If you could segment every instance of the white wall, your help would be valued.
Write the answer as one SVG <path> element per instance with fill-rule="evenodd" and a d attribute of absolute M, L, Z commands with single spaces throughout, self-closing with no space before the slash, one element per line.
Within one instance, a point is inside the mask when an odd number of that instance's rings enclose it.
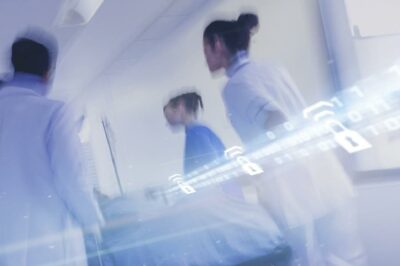
<path fill-rule="evenodd" d="M 332 47 L 334 66 L 340 81 L 340 89 L 345 89 L 353 85 L 363 79 L 376 75 L 392 66 L 400 57 L 400 34 L 394 35 L 386 35 L 364 38 L 357 36 L 353 36 L 349 22 L 348 14 L 344 0 L 333 1 L 331 0 L 320 0 L 323 19 L 324 19 L 330 47 Z M 366 171 L 376 169 L 383 169 L 396 168 L 400 167 L 400 160 L 396 153 L 400 146 L 400 141 L 392 135 L 383 134 L 376 137 L 371 136 L 369 139 L 374 148 L 356 155 L 355 158 L 357 163 L 356 170 Z M 370 19 L 378 23 L 379 16 Z M 359 12 L 363 11 L 362 6 L 359 6 Z"/>
<path fill-rule="evenodd" d="M 358 193 L 357 204 L 360 231 L 369 261 L 369 265 L 374 266 L 382 265 L 389 266 L 395 266 L 399 265 L 400 255 L 398 251 L 398 247 L 400 243 L 400 216 L 397 210 L 400 203 L 400 184 L 397 180 L 383 183 L 381 181 L 378 183 L 371 183 L 357 188 Z"/>
<path fill-rule="evenodd" d="M 333 1 L 329 0 L 320 0 L 323 18 L 326 23 L 328 38 L 333 49 L 335 62 L 342 82 L 342 88 L 345 88 L 362 79 L 378 73 L 392 65 L 396 60 L 400 58 L 400 34 L 394 35 L 387 35 L 364 38 L 352 35 L 351 27 L 349 20 L 348 14 L 344 0 Z M 359 8 L 362 13 L 362 6 Z"/>
<path fill-rule="evenodd" d="M 252 44 L 252 57 L 261 60 L 267 59 L 282 64 L 288 68 L 308 101 L 312 102 L 324 97 L 332 91 L 332 83 L 327 65 L 327 57 L 317 0 L 303 0 L 299 1 L 287 0 L 232 0 L 228 1 L 216 1 L 205 9 L 200 10 L 165 39 L 156 43 L 149 42 L 142 45 L 144 55 L 140 61 L 135 60 L 129 68 L 108 73 L 108 85 L 104 109 L 109 113 L 116 134 L 119 166 L 124 183 L 132 189 L 139 189 L 149 184 L 155 184 L 166 181 L 169 175 L 182 172 L 183 134 L 172 134 L 165 124 L 161 108 L 171 95 L 177 92 L 183 86 L 196 86 L 204 97 L 205 111 L 202 118 L 223 140 L 227 146 L 240 143 L 226 118 L 223 103 L 220 96 L 220 92 L 225 82 L 225 78 L 213 79 L 208 72 L 203 56 L 202 43 L 203 28 L 214 18 L 223 18 L 232 19 L 237 18 L 241 10 L 255 11 L 259 14 L 261 27 Z"/>

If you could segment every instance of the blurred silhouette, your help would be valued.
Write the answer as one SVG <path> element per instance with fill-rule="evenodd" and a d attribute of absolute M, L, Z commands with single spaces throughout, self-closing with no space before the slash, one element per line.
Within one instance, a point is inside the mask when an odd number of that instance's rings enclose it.
<path fill-rule="evenodd" d="M 99 228 L 102 223 L 102 218 L 92 193 L 92 188 L 85 176 L 84 165 L 78 133 L 78 126 L 72 118 L 64 103 L 47 99 L 57 54 L 57 45 L 51 36 L 41 32 L 31 32 L 27 35 L 16 39 L 12 46 L 11 61 L 14 71 L 12 79 L 6 82 L 0 92 L 0 124 L 1 130 L 0 155 L 0 210 L 2 214 L 0 218 L 0 265 L 50 265 L 55 264 L 86 265 L 86 257 L 82 231 L 94 233 L 99 239 Z"/>
<path fill-rule="evenodd" d="M 208 127 L 198 122 L 198 113 L 200 108 L 204 108 L 203 102 L 201 96 L 195 92 L 188 92 L 179 95 L 169 100 L 168 104 L 164 108 L 164 114 L 168 122 L 171 127 L 185 127 L 184 174 L 186 175 L 204 166 L 224 157 L 225 146 L 217 135 Z M 223 190 L 232 195 L 242 197 L 240 185 L 236 180 L 231 180 L 222 184 Z"/>
<path fill-rule="evenodd" d="M 269 168 L 258 178 L 252 178 L 261 201 L 274 217 L 276 221 L 286 233 L 293 250 L 294 265 L 365 265 L 365 258 L 358 234 L 353 205 L 354 193 L 348 176 L 335 156 L 329 152 L 326 152 L 273 169 Z M 267 131 L 302 113 L 305 106 L 301 95 L 287 72 L 282 68 L 267 64 L 259 64 L 250 60 L 249 53 L 251 36 L 258 31 L 259 21 L 256 14 L 241 14 L 237 20 L 217 20 L 210 23 L 204 31 L 203 39 L 204 51 L 209 70 L 213 73 L 224 70 L 229 80 L 224 89 L 222 95 L 232 126 L 248 149 L 255 149 L 269 142 L 266 135 Z"/>

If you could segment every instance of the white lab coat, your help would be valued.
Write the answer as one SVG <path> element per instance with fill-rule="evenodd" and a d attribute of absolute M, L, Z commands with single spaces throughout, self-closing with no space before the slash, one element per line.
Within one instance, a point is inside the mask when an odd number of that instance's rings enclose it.
<path fill-rule="evenodd" d="M 258 142 L 253 142 L 260 138 L 266 138 L 266 132 L 271 129 L 268 125 L 268 119 L 273 110 L 281 113 L 289 120 L 301 116 L 305 104 L 294 83 L 284 69 L 266 64 L 262 65 L 250 61 L 245 53 L 239 54 L 236 60 L 227 72 L 230 78 L 223 92 L 223 97 L 231 123 L 245 145 L 254 147 Z M 351 184 L 347 175 L 333 154 L 318 154 L 319 164 L 312 160 L 306 159 L 293 163 L 288 163 L 274 169 L 266 169 L 266 175 L 264 191 L 268 190 L 269 195 L 274 194 L 277 207 L 285 225 L 294 227 L 316 217 L 324 215 L 333 208 L 343 203 L 342 199 L 350 198 L 354 196 Z M 325 172 L 327 167 L 331 168 L 329 174 Z"/>
<path fill-rule="evenodd" d="M 97 227 L 102 221 L 101 215 L 92 195 L 90 186 L 84 178 L 84 161 L 79 150 L 79 141 L 77 133 L 77 128 L 66 112 L 63 103 L 47 99 L 43 96 L 48 90 L 36 77 L 24 74 L 17 74 L 15 79 L 0 90 L 0 248 L 0 265 L 86 265 L 85 248 L 80 227 L 89 230 Z"/>
<path fill-rule="evenodd" d="M 343 220 L 336 219 L 337 223 L 328 228 L 321 229 L 325 235 L 337 233 L 336 237 L 321 237 L 316 228 L 313 224 L 318 220 L 333 214 L 343 209 L 347 209 L 347 205 L 351 205 L 354 193 L 349 177 L 334 154 L 328 152 L 321 154 L 312 155 L 303 159 L 266 170 L 262 177 L 254 177 L 261 201 L 265 204 L 275 217 L 280 225 L 290 231 L 298 228 L 302 228 L 297 235 L 307 235 L 307 243 L 302 243 L 308 247 L 314 245 L 308 242 L 318 241 L 316 245 L 327 245 L 325 239 L 331 239 L 340 237 L 340 227 L 344 227 Z M 271 129 L 268 125 L 268 119 L 273 110 L 282 114 L 289 120 L 301 116 L 304 106 L 304 102 L 293 81 L 285 70 L 271 65 L 255 63 L 249 60 L 247 53 L 239 52 L 233 60 L 231 66 L 227 70 L 229 80 L 223 91 L 223 98 L 226 106 L 226 110 L 232 125 L 245 145 L 252 146 L 257 138 L 266 138 L 266 132 Z M 333 255 L 342 257 L 343 261 L 352 261 L 351 257 L 358 257 L 362 252 L 354 231 L 354 235 L 342 240 L 356 243 L 354 250 L 336 251 L 337 245 L 327 252 L 346 253 Z M 299 260 L 300 265 L 315 265 L 309 260 Z M 316 261 L 313 251 L 306 251 L 313 256 L 312 260 Z M 318 261 L 317 265 L 325 265 Z M 354 222 L 351 227 L 355 228 Z M 315 236 L 316 240 L 312 240 Z"/>

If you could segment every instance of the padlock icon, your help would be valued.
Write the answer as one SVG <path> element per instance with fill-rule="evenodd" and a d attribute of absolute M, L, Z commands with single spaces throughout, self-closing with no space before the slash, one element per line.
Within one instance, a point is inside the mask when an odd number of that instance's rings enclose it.
<path fill-rule="evenodd" d="M 236 159 L 239 164 L 240 164 L 243 170 L 244 171 L 248 174 L 252 176 L 260 174 L 264 172 L 262 168 L 257 164 L 249 161 L 249 159 L 243 156 L 238 156 Z"/>
<path fill-rule="evenodd" d="M 183 192 L 186 194 L 192 194 L 196 192 L 196 190 L 191 186 L 185 183 L 182 183 L 178 184 L 178 185 L 182 191 Z"/>
<path fill-rule="evenodd" d="M 355 131 L 347 128 L 338 120 L 329 119 L 324 121 L 324 125 L 334 134 L 334 139 L 338 145 L 345 149 L 349 153 L 353 153 L 361 151 L 373 147 L 362 135 Z M 335 130 L 334 126 L 340 129 L 340 131 Z"/>

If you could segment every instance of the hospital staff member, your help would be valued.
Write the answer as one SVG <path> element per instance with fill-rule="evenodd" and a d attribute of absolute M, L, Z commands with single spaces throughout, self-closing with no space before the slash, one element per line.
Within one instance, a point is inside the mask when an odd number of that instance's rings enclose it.
<path fill-rule="evenodd" d="M 27 265 L 86 265 L 86 254 L 81 230 L 97 233 L 103 221 L 92 193 L 92 189 L 84 175 L 84 166 L 76 124 L 72 120 L 63 103 L 45 98 L 50 88 L 50 79 L 55 60 L 55 44 L 50 37 L 42 34 L 37 36 L 19 38 L 12 45 L 11 63 L 14 69 L 13 79 L 6 83 L 0 91 L 0 259 L 0 265 L 20 266 Z"/>
<path fill-rule="evenodd" d="M 202 167 L 224 157 L 225 146 L 218 136 L 207 126 L 198 121 L 199 108 L 204 109 L 202 97 L 197 92 L 188 92 L 179 95 L 172 98 L 164 108 L 164 114 L 170 126 L 174 128 L 179 127 L 184 127 L 185 131 L 184 167 L 184 174 L 187 175 L 196 170 L 201 170 Z M 241 198 L 243 197 L 240 185 L 236 180 L 232 180 L 225 183 L 221 186 L 223 190 L 231 195 Z"/>
<path fill-rule="evenodd" d="M 287 233 L 289 241 L 294 251 L 294 265 L 364 265 L 365 261 L 363 250 L 359 242 L 351 204 L 354 195 L 351 184 L 345 172 L 333 154 L 325 154 L 318 157 L 318 165 L 309 158 L 271 169 L 265 169 L 265 175 L 255 181 L 262 202 L 276 218 L 278 222 Z M 258 31 L 258 17 L 253 14 L 243 14 L 236 20 L 229 21 L 219 20 L 210 23 L 206 28 L 203 36 L 204 52 L 209 69 L 212 73 L 224 69 L 229 79 L 222 94 L 231 124 L 245 145 L 253 148 L 269 129 L 299 115 L 304 107 L 304 102 L 295 85 L 285 70 L 272 65 L 263 65 L 253 62 L 249 57 L 250 37 Z"/>

